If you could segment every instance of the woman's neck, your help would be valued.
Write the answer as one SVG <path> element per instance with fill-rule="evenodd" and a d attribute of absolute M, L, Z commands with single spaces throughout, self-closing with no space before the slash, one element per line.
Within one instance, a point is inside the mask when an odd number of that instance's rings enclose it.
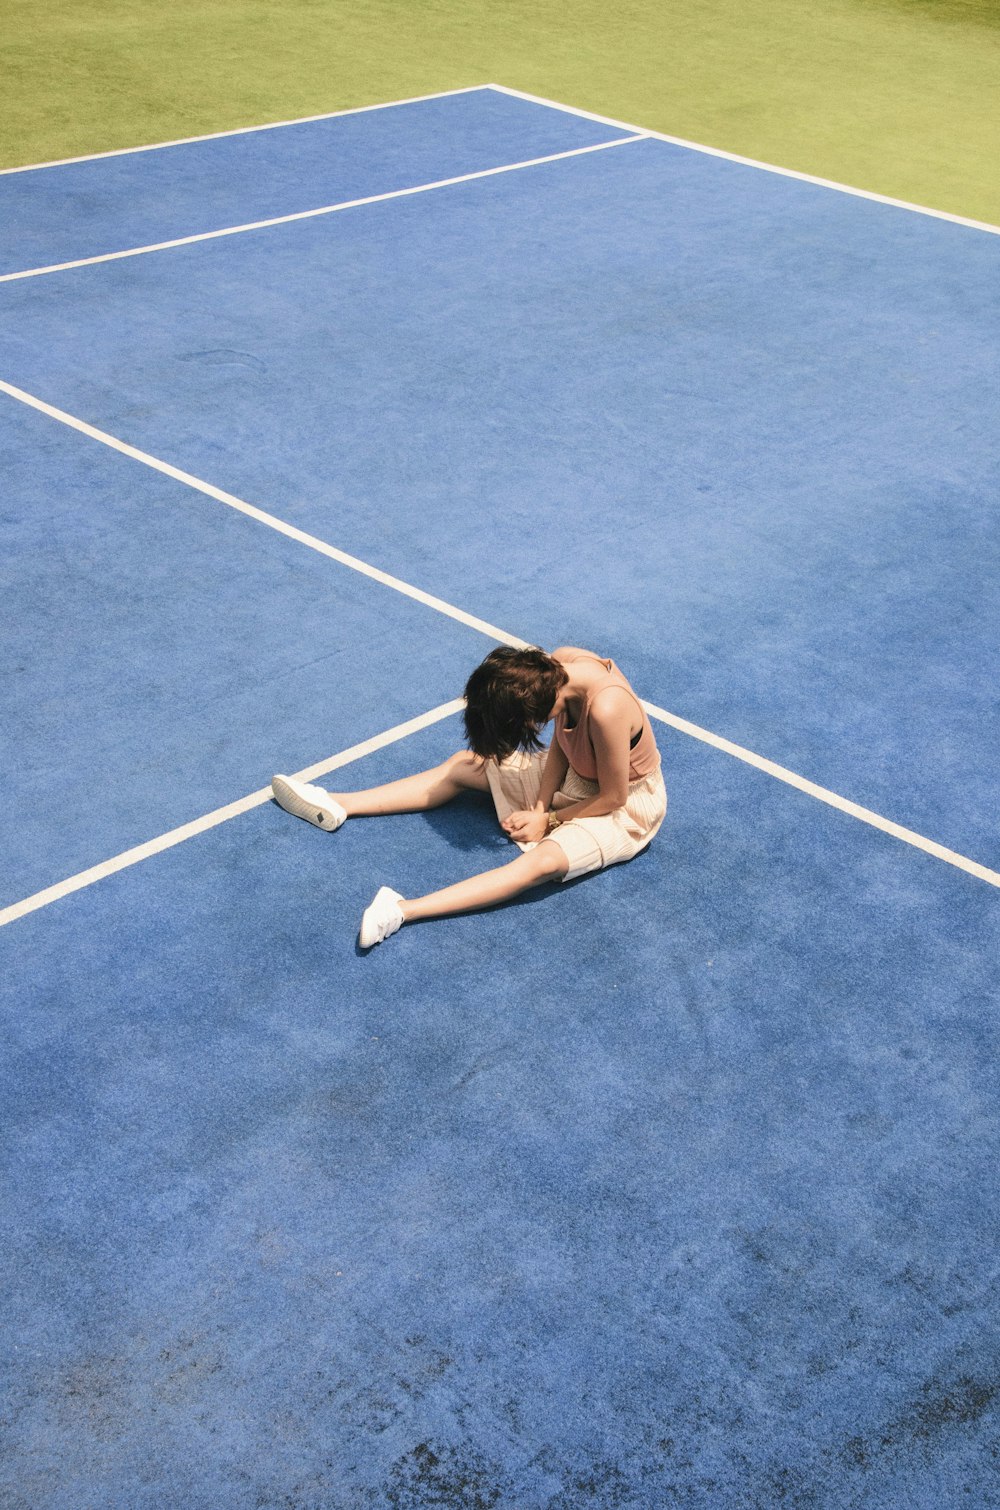
<path fill-rule="evenodd" d="M 569 680 L 560 690 L 553 711 L 553 716 L 561 711 L 566 715 L 571 723 L 575 722 L 584 705 L 591 684 L 571 674 Z"/>

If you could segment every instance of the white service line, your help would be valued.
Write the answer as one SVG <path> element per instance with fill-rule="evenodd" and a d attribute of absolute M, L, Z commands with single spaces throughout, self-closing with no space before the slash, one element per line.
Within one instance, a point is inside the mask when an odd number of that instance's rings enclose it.
<path fill-rule="evenodd" d="M 0 380 L 0 391 L 51 418 L 162 474 L 210 497 L 345 566 L 501 642 L 522 646 L 525 642 L 510 638 L 500 629 L 401 580 L 303 531 L 225 491 L 124 442 L 7 382 Z"/>
<path fill-rule="evenodd" d="M 60 167 L 108 158 L 161 150 L 234 136 L 318 122 L 331 119 L 389 109 L 487 90 L 495 87 L 487 84 L 459 88 L 364 106 L 325 112 L 315 115 L 224 130 L 185 138 L 79 155 L 72 157 L 0 169 L 0 176 Z"/>
<path fill-rule="evenodd" d="M 163 851 L 266 803 L 273 797 L 268 786 L 62 881 L 0 911 L 0 927 Z M 298 773 L 300 779 L 311 781 L 424 729 L 460 711 L 465 703 L 460 697 L 368 739 Z"/>
<path fill-rule="evenodd" d="M 0 284 L 125 259 L 333 214 L 346 210 L 411 196 L 610 149 L 646 139 L 641 133 L 603 142 L 418 185 L 252 222 L 194 234 L 161 242 L 8 273 L 0 275 Z"/>
<path fill-rule="evenodd" d="M 490 84 L 489 88 L 504 94 L 602 124 L 638 134 L 648 139 L 656 140 L 774 174 L 967 227 L 1000 235 L 1000 226 L 895 198 L 796 170 L 789 169 L 696 142 L 637 126 L 504 85 Z"/>

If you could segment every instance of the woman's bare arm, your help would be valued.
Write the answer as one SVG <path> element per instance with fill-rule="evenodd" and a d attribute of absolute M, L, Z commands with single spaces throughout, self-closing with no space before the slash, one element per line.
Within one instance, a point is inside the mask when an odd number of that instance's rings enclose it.
<path fill-rule="evenodd" d="M 631 729 L 635 706 L 634 699 L 622 688 L 610 686 L 591 699 L 589 728 L 597 763 L 598 792 L 593 798 L 556 809 L 555 817 L 560 823 L 579 817 L 605 816 L 625 806 L 628 794 Z M 507 833 L 519 842 L 537 842 L 548 830 L 548 806 L 541 805 L 549 790 L 548 779 L 553 748 L 559 748 L 554 740 L 546 766 L 538 802 L 532 811 L 513 813 L 502 825 Z M 559 783 L 553 786 L 549 805 L 565 773 L 565 764 Z"/>
<path fill-rule="evenodd" d="M 585 801 L 558 809 L 557 816 L 561 822 L 580 817 L 606 815 L 625 806 L 628 797 L 631 730 L 635 707 L 634 699 L 621 687 L 611 686 L 594 696 L 590 705 L 589 729 L 597 764 L 598 794 Z"/>

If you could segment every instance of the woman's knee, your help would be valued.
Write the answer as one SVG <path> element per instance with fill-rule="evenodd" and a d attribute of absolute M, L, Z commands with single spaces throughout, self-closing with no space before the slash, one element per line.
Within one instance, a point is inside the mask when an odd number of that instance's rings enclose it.
<path fill-rule="evenodd" d="M 458 785 L 482 791 L 489 789 L 484 762 L 469 750 L 460 750 L 451 755 L 444 763 L 449 775 Z"/>
<path fill-rule="evenodd" d="M 569 868 L 569 860 L 562 848 L 552 840 L 543 840 L 526 857 L 534 861 L 534 868 L 540 881 L 554 879 L 565 876 Z"/>

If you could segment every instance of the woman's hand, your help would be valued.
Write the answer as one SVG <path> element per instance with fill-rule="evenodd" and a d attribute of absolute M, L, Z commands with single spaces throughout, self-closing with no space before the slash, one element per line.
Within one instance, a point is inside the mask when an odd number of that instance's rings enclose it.
<path fill-rule="evenodd" d="M 548 831 L 548 815 L 542 808 L 534 808 L 529 810 L 519 810 L 514 812 L 506 819 L 502 821 L 501 826 L 511 839 L 519 843 L 535 843 L 543 839 Z"/>

